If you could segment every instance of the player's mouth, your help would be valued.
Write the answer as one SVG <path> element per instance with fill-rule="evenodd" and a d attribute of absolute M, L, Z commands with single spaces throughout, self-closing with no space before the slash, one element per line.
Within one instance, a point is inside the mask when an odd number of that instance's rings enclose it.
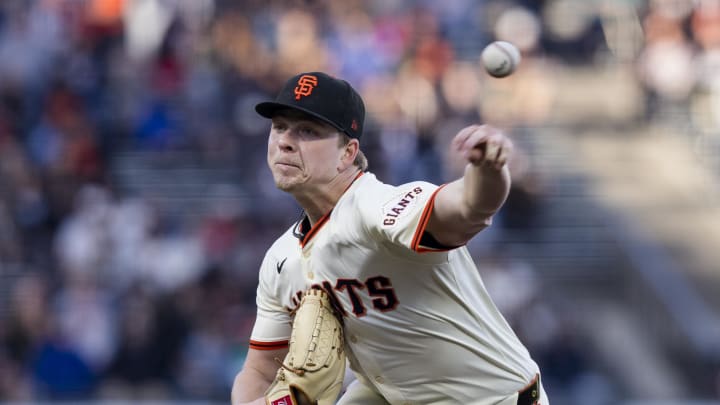
<path fill-rule="evenodd" d="M 275 162 L 275 165 L 281 168 L 293 168 L 300 169 L 299 165 L 294 164 L 289 162 Z"/>

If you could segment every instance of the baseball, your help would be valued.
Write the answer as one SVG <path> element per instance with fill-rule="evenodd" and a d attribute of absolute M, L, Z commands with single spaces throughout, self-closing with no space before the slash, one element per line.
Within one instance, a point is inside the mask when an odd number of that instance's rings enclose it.
<path fill-rule="evenodd" d="M 482 52 L 481 59 L 485 69 L 492 77 L 500 78 L 508 76 L 514 72 L 520 62 L 521 58 L 520 52 L 516 46 L 508 42 L 502 41 L 495 41 L 486 46 Z"/>

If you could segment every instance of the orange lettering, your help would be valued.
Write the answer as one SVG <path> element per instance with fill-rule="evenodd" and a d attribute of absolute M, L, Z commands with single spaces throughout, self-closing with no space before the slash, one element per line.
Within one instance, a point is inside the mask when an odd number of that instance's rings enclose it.
<path fill-rule="evenodd" d="M 296 100 L 298 100 L 303 96 L 309 96 L 317 85 L 318 81 L 317 77 L 312 75 L 304 75 L 299 78 L 298 83 L 294 90 Z"/>

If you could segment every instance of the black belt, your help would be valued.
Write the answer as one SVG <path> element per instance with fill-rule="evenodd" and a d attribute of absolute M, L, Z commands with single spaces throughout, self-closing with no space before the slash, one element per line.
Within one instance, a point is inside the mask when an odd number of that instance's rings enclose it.
<path fill-rule="evenodd" d="M 518 396 L 517 405 L 535 405 L 539 404 L 540 396 L 540 381 L 538 373 L 534 378 L 526 387 L 519 391 Z"/>

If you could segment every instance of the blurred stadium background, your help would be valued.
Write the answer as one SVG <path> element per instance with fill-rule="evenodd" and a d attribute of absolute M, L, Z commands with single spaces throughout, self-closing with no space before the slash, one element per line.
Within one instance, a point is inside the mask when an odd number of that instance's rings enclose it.
<path fill-rule="evenodd" d="M 329 71 L 352 82 L 365 98 L 369 114 L 363 145 L 373 171 L 392 184 L 420 178 L 441 183 L 458 175 L 459 166 L 446 157 L 448 141 L 460 127 L 478 121 L 498 125 L 512 135 L 520 151 L 512 164 L 514 190 L 494 226 L 469 244 L 493 297 L 540 364 L 553 405 L 720 404 L 720 0 L 528 0 L 524 1 L 432 0 L 311 1 L 239 0 L 1 0 L 0 5 L 0 402 L 18 404 L 70 401 L 88 403 L 227 403 L 232 380 L 243 361 L 253 320 L 256 273 L 266 247 L 300 215 L 291 198 L 275 190 L 264 162 L 268 123 L 254 114 L 253 104 L 272 95 L 289 75 L 314 68 Z M 493 39 L 510 40 L 522 49 L 524 60 L 518 72 L 508 79 L 492 79 L 480 70 L 479 51 Z"/>

